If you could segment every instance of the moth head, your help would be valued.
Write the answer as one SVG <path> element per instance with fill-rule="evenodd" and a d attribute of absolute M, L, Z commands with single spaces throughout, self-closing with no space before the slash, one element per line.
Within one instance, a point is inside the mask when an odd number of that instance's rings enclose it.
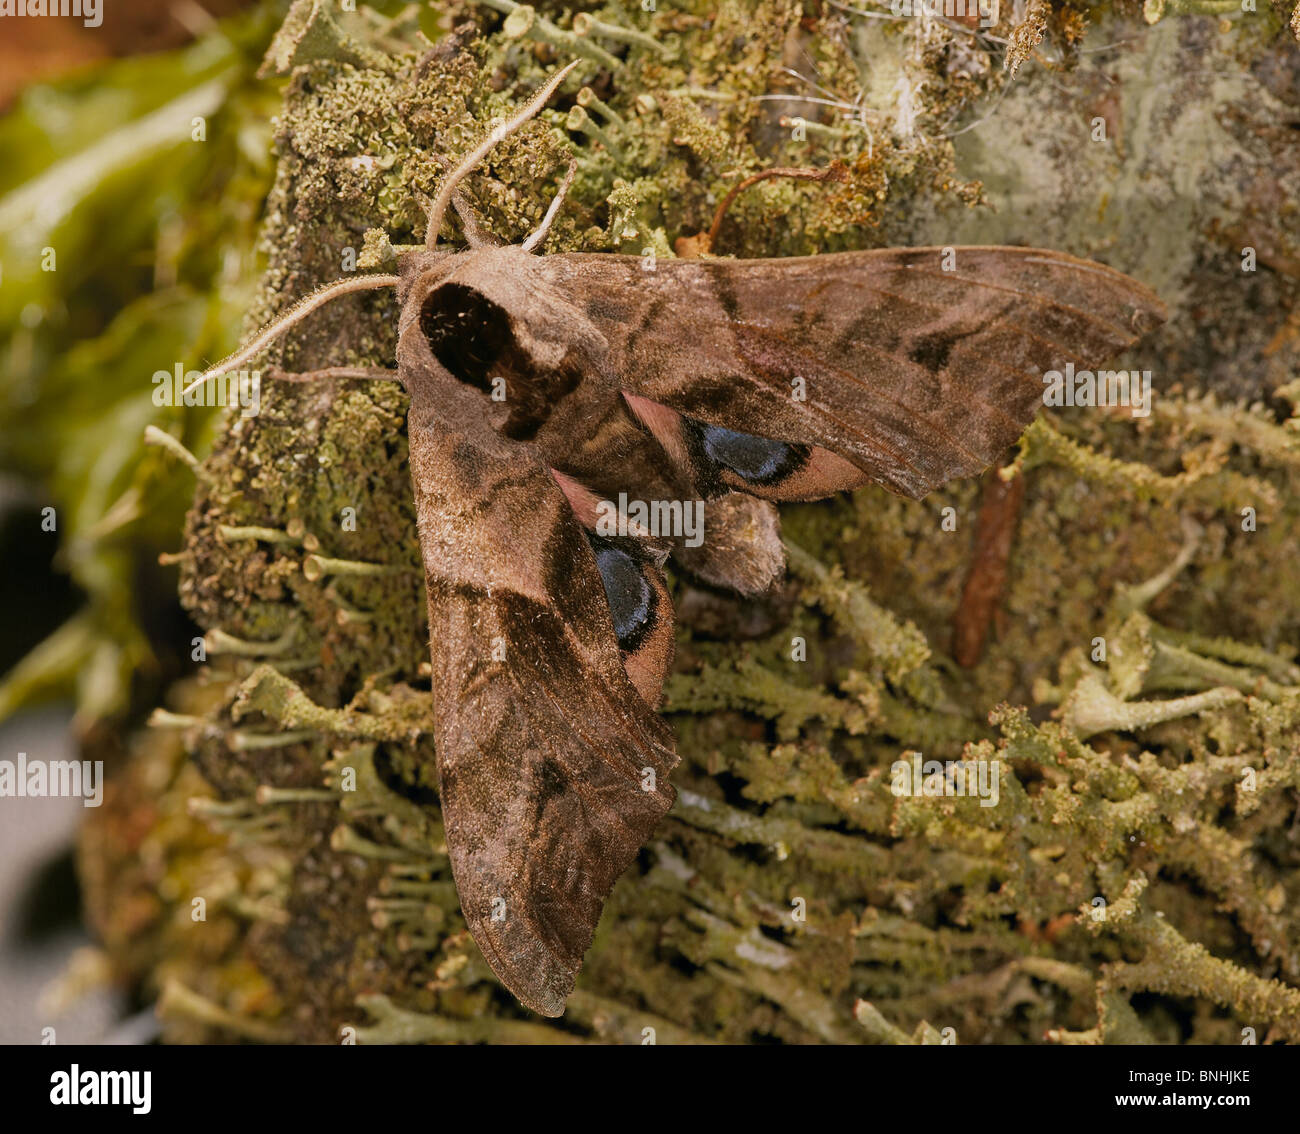
<path fill-rule="evenodd" d="M 404 268 L 399 294 L 402 305 L 398 349 L 399 367 L 412 393 L 438 414 L 462 403 L 487 418 L 498 431 L 516 440 L 530 440 L 557 402 L 590 371 L 606 348 L 605 340 L 585 316 L 536 269 L 536 260 L 521 247 L 485 247 L 452 254 L 418 252 Z M 467 390 L 475 395 L 472 402 L 462 398 Z"/>

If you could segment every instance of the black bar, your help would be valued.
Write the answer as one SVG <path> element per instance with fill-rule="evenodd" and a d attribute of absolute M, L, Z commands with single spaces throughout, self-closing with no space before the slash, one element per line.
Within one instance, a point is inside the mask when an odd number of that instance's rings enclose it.
<path fill-rule="evenodd" d="M 550 1121 L 581 1124 L 651 1102 L 643 1093 L 654 1082 L 658 1096 L 672 1083 L 663 1073 L 678 1070 L 681 1103 L 668 1108 L 680 1118 L 687 1097 L 696 1116 L 716 1108 L 729 1119 L 748 1107 L 799 1106 L 805 1121 L 838 1112 L 856 1113 L 867 1127 L 880 1106 L 913 1129 L 917 1120 L 970 1119 L 997 1124 L 1031 1119 L 1051 1129 L 1072 1115 L 1092 1117 L 1130 1112 L 1152 1119 L 1200 1115 L 1217 1126 L 1250 1117 L 1253 1131 L 1296 1130 L 1295 1089 L 1300 1063 L 1292 1050 L 1277 1046 L 1203 1047 L 880 1047 L 829 1052 L 824 1048 L 747 1049 L 738 1057 L 762 1065 L 763 1079 L 754 1079 L 729 1057 L 694 1053 L 688 1064 L 677 1064 L 670 1052 L 623 1053 L 610 1075 L 592 1077 L 570 1048 L 557 1065 L 535 1047 L 518 1060 L 512 1052 L 431 1050 L 423 1047 L 355 1048 L 313 1047 L 9 1047 L 0 1052 L 0 1080 L 8 1114 L 95 1121 L 113 1111 L 130 1121 L 202 1120 L 204 1125 L 291 1116 L 296 1126 L 316 1118 L 334 1123 L 355 1119 L 376 1127 L 388 1115 L 422 1113 L 431 1125 L 444 1124 L 457 1110 L 476 1107 L 501 1116 L 534 1107 Z M 79 1090 L 100 1089 L 99 1071 L 147 1073 L 147 1114 L 126 1103 L 59 1102 L 75 1065 Z M 137 1098 L 144 1094 L 145 1079 L 138 1078 Z"/>

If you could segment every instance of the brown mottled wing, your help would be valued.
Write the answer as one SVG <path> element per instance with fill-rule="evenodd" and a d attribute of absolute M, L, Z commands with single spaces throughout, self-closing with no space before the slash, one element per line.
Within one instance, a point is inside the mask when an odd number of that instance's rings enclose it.
<path fill-rule="evenodd" d="M 635 257 L 571 254 L 545 257 L 540 265 L 555 286 L 583 299 L 585 312 L 609 341 L 608 378 L 630 393 L 709 425 L 826 450 L 850 462 L 863 477 L 918 498 L 946 481 L 983 470 L 1017 439 L 1043 401 L 1043 371 L 1103 364 L 1165 317 L 1163 305 L 1146 287 L 1114 269 L 1054 252 L 1013 247 L 956 247 L 954 271 L 944 271 L 943 249 L 893 249 L 774 260 L 661 260 L 652 267 Z M 832 457 L 823 461 L 830 474 L 773 498 L 807 498 L 844 485 L 843 467 Z M 792 396 L 796 379 L 803 379 L 806 401 Z M 650 424 L 662 440 L 673 426 Z"/>
<path fill-rule="evenodd" d="M 508 442 L 486 429 L 460 433 L 432 408 L 416 383 L 410 419 L 411 463 L 427 579 L 437 754 L 447 843 L 465 918 L 490 967 L 522 1002 L 542 1015 L 560 1015 L 608 893 L 674 800 L 667 774 L 676 762 L 669 730 L 637 692 L 625 673 L 596 560 L 568 501 L 529 445 Z"/>

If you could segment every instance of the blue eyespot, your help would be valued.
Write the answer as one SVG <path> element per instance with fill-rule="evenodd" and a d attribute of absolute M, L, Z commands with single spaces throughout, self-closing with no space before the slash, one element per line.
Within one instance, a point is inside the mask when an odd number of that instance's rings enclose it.
<path fill-rule="evenodd" d="M 626 552 L 611 546 L 597 546 L 594 551 L 620 648 L 626 651 L 632 650 L 654 617 L 655 595 L 638 561 Z"/>
<path fill-rule="evenodd" d="M 783 442 L 739 432 L 717 426 L 701 424 L 701 441 L 705 454 L 713 461 L 730 469 L 743 479 L 759 483 L 783 476 L 793 465 L 800 447 Z"/>

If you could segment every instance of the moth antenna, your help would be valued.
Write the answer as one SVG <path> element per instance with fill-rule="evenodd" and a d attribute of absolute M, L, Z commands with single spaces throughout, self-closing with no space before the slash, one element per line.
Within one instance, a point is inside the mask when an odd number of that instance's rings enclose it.
<path fill-rule="evenodd" d="M 457 191 L 452 198 L 452 203 L 461 222 L 467 244 L 471 249 L 494 246 L 497 242 L 480 227 L 478 219 L 462 194 Z"/>
<path fill-rule="evenodd" d="M 540 245 L 544 239 L 560 209 L 564 199 L 575 175 L 577 167 L 576 159 L 571 159 L 566 173 L 555 197 L 552 201 L 538 229 L 525 240 L 521 246 L 523 251 L 530 252 Z"/>
<path fill-rule="evenodd" d="M 320 288 L 301 299 L 257 333 L 247 344 L 206 370 L 182 392 L 186 394 L 200 387 L 210 380 L 238 367 L 255 357 L 268 345 L 312 312 L 336 298 L 353 292 L 397 285 L 400 281 L 397 275 L 375 274 L 336 281 Z"/>
<path fill-rule="evenodd" d="M 436 246 L 438 233 L 456 187 L 482 160 L 495 145 L 515 132 L 537 114 L 572 70 L 579 65 L 580 60 L 574 60 L 554 75 L 519 112 L 494 128 L 480 144 L 456 166 L 443 182 L 428 213 L 428 225 L 426 237 L 426 249 L 433 250 Z"/>

